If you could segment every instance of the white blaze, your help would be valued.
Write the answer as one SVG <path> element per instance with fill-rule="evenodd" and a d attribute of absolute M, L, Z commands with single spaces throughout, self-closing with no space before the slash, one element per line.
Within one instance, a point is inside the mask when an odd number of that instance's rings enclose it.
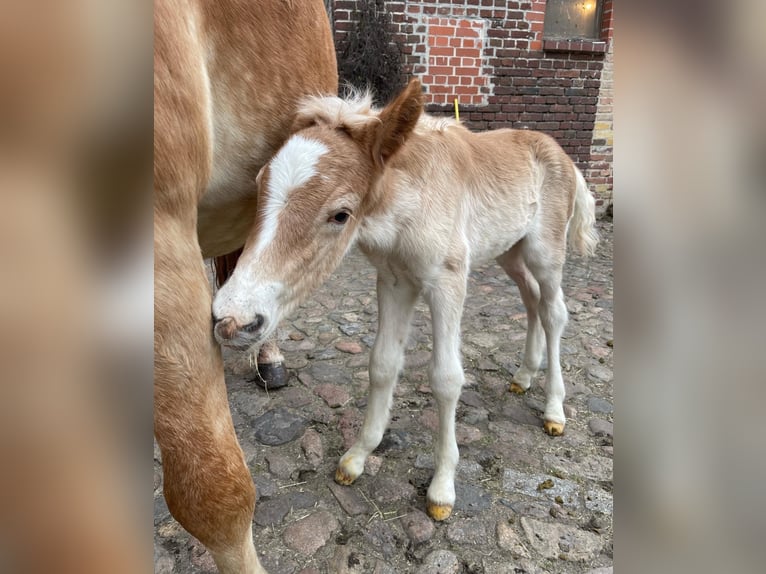
<path fill-rule="evenodd" d="M 255 249 L 256 253 L 262 252 L 271 242 L 276 234 L 278 223 L 279 214 L 286 204 L 290 192 L 304 184 L 317 173 L 316 167 L 321 156 L 328 152 L 327 147 L 321 142 L 296 135 L 289 139 L 270 163 L 270 175 L 268 185 L 268 195 L 263 208 L 264 214 L 263 225 Z"/>

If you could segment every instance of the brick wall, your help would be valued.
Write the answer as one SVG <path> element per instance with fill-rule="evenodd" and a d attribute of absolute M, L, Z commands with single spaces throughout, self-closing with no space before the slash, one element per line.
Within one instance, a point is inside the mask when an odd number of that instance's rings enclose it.
<path fill-rule="evenodd" d="M 471 130 L 483 130 L 508 127 L 545 131 L 556 139 L 583 171 L 596 197 L 599 211 L 604 210 L 612 196 L 611 50 L 613 33 L 612 0 L 603 0 L 601 41 L 581 41 L 553 40 L 544 38 L 545 0 L 482 0 L 402 1 L 380 0 L 379 4 L 392 14 L 391 35 L 401 50 L 403 70 L 402 85 L 413 75 L 420 77 L 426 90 L 429 113 L 453 114 L 455 98 L 459 101 L 461 119 Z M 362 0 L 330 0 L 337 47 L 341 53 L 348 31 L 353 29 L 354 10 Z M 602 93 L 602 74 L 608 84 Z"/>

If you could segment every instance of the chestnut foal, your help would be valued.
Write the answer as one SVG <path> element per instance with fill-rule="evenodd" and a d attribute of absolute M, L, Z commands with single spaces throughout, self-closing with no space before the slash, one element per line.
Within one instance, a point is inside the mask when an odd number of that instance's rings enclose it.
<path fill-rule="evenodd" d="M 583 254 L 591 254 L 596 246 L 594 202 L 582 175 L 556 141 L 541 133 L 507 129 L 475 134 L 453 121 L 422 115 L 423 99 L 420 85 L 415 79 L 390 105 L 379 111 L 372 108 L 369 96 L 307 99 L 298 114 L 298 130 L 258 176 L 259 211 L 237 267 L 214 299 L 215 335 L 222 344 L 244 345 L 259 341 L 274 330 L 280 319 L 329 276 L 352 245 L 356 243 L 378 270 L 379 329 L 370 360 L 370 391 L 365 421 L 358 440 L 341 458 L 336 474 L 336 482 L 350 485 L 363 471 L 365 459 L 380 442 L 388 422 L 394 384 L 403 364 L 403 353 L 415 301 L 422 292 L 431 310 L 434 340 L 429 376 L 439 415 L 435 449 L 436 470 L 426 496 L 429 516 L 439 521 L 449 517 L 455 500 L 454 475 L 459 456 L 455 435 L 455 410 L 464 380 L 459 347 L 460 322 L 470 267 L 495 258 L 519 286 L 529 324 L 523 364 L 514 377 L 512 391 L 527 390 L 541 363 L 545 337 L 548 356 L 544 428 L 551 436 L 564 433 L 564 389 L 559 358 L 559 341 L 568 317 L 560 287 L 567 243 Z"/>
<path fill-rule="evenodd" d="M 221 350 L 212 334 L 211 306 L 212 295 L 202 258 L 228 254 L 243 245 L 258 204 L 252 183 L 258 171 L 289 137 L 299 100 L 308 95 L 337 93 L 336 59 L 328 20 L 322 0 L 287 2 L 283 0 L 156 0 L 154 4 L 154 154 L 155 341 L 154 432 L 162 453 L 165 499 L 174 518 L 207 547 L 222 574 L 263 574 L 253 543 L 252 520 L 255 502 L 255 487 L 236 437 L 227 399 Z"/>

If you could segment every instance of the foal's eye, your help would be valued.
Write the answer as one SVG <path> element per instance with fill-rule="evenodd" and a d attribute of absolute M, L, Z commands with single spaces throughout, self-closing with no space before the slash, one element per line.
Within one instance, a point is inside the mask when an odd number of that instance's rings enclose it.
<path fill-rule="evenodd" d="M 329 221 L 337 224 L 342 225 L 346 223 L 350 216 L 349 212 L 341 211 L 332 216 Z"/>

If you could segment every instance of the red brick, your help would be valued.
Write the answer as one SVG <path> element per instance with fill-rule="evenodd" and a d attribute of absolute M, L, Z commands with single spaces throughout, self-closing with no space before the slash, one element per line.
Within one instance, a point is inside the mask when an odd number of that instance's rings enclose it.
<path fill-rule="evenodd" d="M 451 47 L 434 47 L 430 49 L 429 54 L 432 56 L 451 56 L 455 55 L 457 51 Z"/>
<path fill-rule="evenodd" d="M 445 36 L 450 37 L 454 36 L 455 29 L 451 27 L 441 26 L 431 26 L 429 32 L 430 35 L 435 36 Z"/>
<path fill-rule="evenodd" d="M 443 74 L 446 75 L 451 75 L 453 72 L 453 68 L 448 66 L 429 66 L 429 73 L 433 75 Z"/>
<path fill-rule="evenodd" d="M 457 36 L 473 38 L 479 38 L 479 31 L 473 28 L 461 27 L 454 30 Z"/>

